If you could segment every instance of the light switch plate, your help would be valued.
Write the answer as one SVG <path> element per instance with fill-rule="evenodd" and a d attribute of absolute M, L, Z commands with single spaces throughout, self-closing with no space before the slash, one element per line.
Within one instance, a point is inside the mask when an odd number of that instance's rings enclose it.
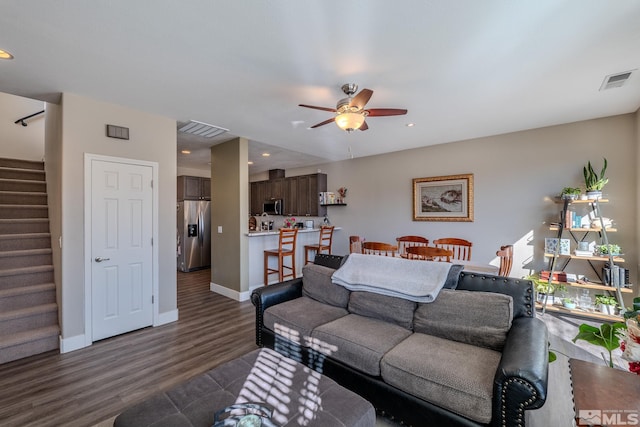
<path fill-rule="evenodd" d="M 223 231 L 222 226 L 218 226 L 217 229 L 219 231 L 217 231 L 220 235 Z"/>

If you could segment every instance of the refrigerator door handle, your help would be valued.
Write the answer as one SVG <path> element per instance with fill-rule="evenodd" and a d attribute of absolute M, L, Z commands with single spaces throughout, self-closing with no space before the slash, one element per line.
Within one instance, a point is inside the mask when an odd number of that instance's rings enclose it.
<path fill-rule="evenodd" d="M 203 237 L 204 229 L 204 220 L 203 213 L 201 209 L 199 209 L 198 218 L 198 225 L 199 233 L 198 238 L 201 246 L 202 244 L 203 246 L 204 235 Z"/>

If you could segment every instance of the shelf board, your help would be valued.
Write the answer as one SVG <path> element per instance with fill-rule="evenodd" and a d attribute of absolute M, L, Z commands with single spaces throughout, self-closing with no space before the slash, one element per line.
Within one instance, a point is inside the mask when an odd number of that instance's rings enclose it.
<path fill-rule="evenodd" d="M 347 206 L 347 204 L 345 203 L 332 203 L 328 204 L 322 204 L 319 206 Z"/>
<path fill-rule="evenodd" d="M 584 200 L 577 199 L 573 200 L 570 200 L 569 204 L 588 204 L 595 203 L 596 199 L 588 199 Z M 607 199 L 601 198 L 597 200 L 600 203 L 607 203 L 610 201 Z M 555 203 L 564 203 L 564 199 L 558 198 L 554 200 L 557 202 Z"/>
<path fill-rule="evenodd" d="M 546 311 L 551 312 L 555 312 L 565 314 L 569 314 L 589 318 L 601 320 L 618 322 L 623 320 L 622 316 L 610 315 L 598 312 L 588 312 L 578 308 L 574 309 L 570 309 L 560 306 L 547 304 Z M 536 301 L 536 309 L 542 310 L 542 304 Z"/>
<path fill-rule="evenodd" d="M 595 256 L 581 256 L 571 255 L 559 254 L 558 257 L 561 258 L 565 258 L 578 259 L 594 261 L 609 261 L 609 257 Z M 618 256 L 614 256 L 613 259 L 614 262 L 625 262 L 624 258 Z M 544 256 L 548 258 L 554 257 L 554 254 L 549 253 L 545 253 Z"/>
<path fill-rule="evenodd" d="M 552 284 L 557 285 L 562 285 L 579 288 L 610 291 L 613 292 L 616 290 L 616 287 L 595 283 L 587 283 L 583 284 L 575 282 L 567 282 L 551 281 Z M 631 288 L 621 287 L 620 290 L 623 293 L 633 293 L 633 290 Z"/>
<path fill-rule="evenodd" d="M 566 230 L 578 232 L 601 232 L 603 228 L 566 228 Z M 607 232 L 617 232 L 617 228 L 605 228 L 606 233 Z M 557 226 L 551 226 L 550 225 L 549 230 L 554 231 L 556 231 L 560 228 Z"/>

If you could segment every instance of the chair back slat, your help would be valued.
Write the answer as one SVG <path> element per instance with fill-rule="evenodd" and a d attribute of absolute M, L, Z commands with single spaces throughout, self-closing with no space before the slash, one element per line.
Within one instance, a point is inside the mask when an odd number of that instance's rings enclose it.
<path fill-rule="evenodd" d="M 380 242 L 363 242 L 362 245 L 362 253 L 365 254 L 385 256 L 396 256 L 397 250 L 397 246 L 391 244 Z"/>
<path fill-rule="evenodd" d="M 409 247 L 406 249 L 407 253 L 407 258 L 410 259 L 421 260 L 451 262 L 452 251 L 445 249 L 433 247 L 423 246 L 415 246 L 413 247 Z"/>
<path fill-rule="evenodd" d="M 319 245 L 321 247 L 326 247 L 331 248 L 332 244 L 332 239 L 334 228 L 334 226 L 331 226 L 323 225 L 320 230 Z"/>
<path fill-rule="evenodd" d="M 500 250 L 496 252 L 496 256 L 500 257 L 500 261 L 499 276 L 509 276 L 512 267 L 513 259 L 513 245 L 504 245 L 506 246 L 501 246 Z"/>
<path fill-rule="evenodd" d="M 293 229 L 281 228 L 279 236 L 279 252 L 295 252 L 296 248 L 297 236 L 298 229 Z"/>
<path fill-rule="evenodd" d="M 398 252 L 401 257 L 406 257 L 406 248 L 410 247 L 423 246 L 428 246 L 429 240 L 423 237 L 419 236 L 407 235 L 408 236 L 403 236 L 396 238 L 398 248 Z"/>
<path fill-rule="evenodd" d="M 469 261 L 471 258 L 471 254 L 472 242 L 463 239 L 455 238 L 441 238 L 433 241 L 433 244 L 437 247 L 449 250 L 451 250 L 453 253 L 452 259 L 457 260 L 462 260 Z"/>
<path fill-rule="evenodd" d="M 362 243 L 364 242 L 364 238 L 362 238 L 359 236 L 350 236 L 349 239 L 350 249 L 350 253 L 362 253 Z"/>

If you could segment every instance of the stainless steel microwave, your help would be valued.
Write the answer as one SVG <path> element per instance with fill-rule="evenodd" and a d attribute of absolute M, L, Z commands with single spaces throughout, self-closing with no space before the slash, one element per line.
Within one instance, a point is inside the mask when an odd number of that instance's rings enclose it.
<path fill-rule="evenodd" d="M 283 215 L 283 199 L 270 199 L 263 202 L 263 212 L 272 215 Z"/>

